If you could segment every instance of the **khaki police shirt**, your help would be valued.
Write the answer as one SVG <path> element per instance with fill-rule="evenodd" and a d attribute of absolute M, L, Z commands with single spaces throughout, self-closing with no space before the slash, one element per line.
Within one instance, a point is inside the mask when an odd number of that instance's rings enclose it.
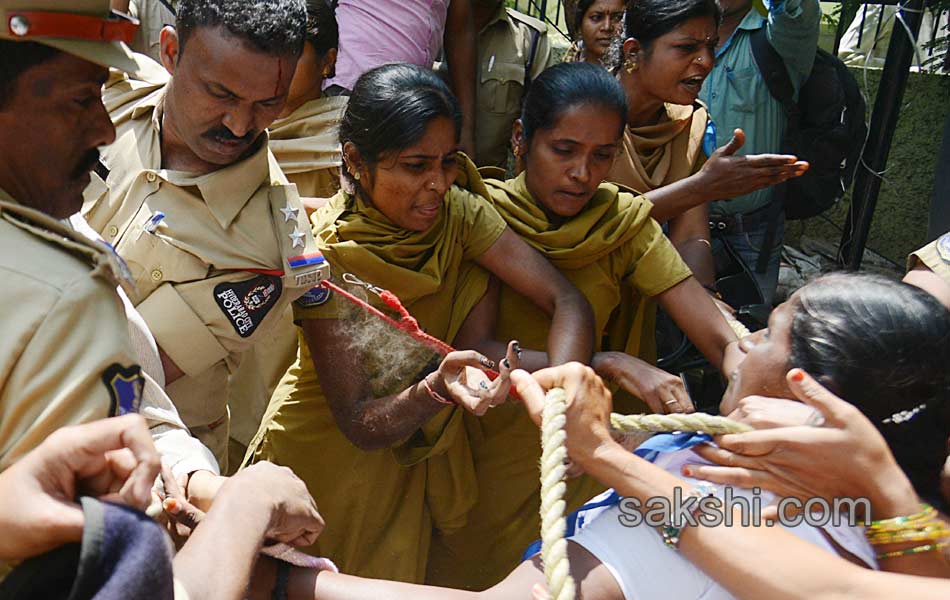
<path fill-rule="evenodd" d="M 524 93 L 525 73 L 535 39 L 537 43 L 531 71 L 531 81 L 554 62 L 546 26 L 543 22 L 502 6 L 496 16 L 478 33 L 478 56 L 479 84 L 476 91 L 477 122 L 475 163 L 480 166 L 505 166 L 513 122 L 520 116 Z"/>
<path fill-rule="evenodd" d="M 320 271 L 308 263 L 294 269 L 290 264 L 317 252 L 307 218 L 293 185 L 289 185 L 266 146 L 238 163 L 202 176 L 162 169 L 160 133 L 165 87 L 155 81 L 141 82 L 115 75 L 104 91 L 104 100 L 117 128 L 117 141 L 103 151 L 101 171 L 87 189 L 82 215 L 127 262 L 138 289 L 130 296 L 161 348 L 186 375 L 167 387 L 186 424 L 196 432 L 228 422 L 226 387 L 229 373 L 237 367 L 241 354 L 278 322 L 287 305 L 319 282 Z M 212 439 L 196 433 L 221 461 L 226 442 L 226 428 Z M 166 216 L 151 229 L 148 224 L 160 212 Z"/>
<path fill-rule="evenodd" d="M 143 383 L 130 343 L 125 315 L 115 289 L 120 277 L 118 261 L 104 245 L 95 244 L 53 218 L 18 204 L 0 189 L 0 275 L 4 283 L 4 305 L 0 313 L 0 470 L 5 469 L 59 428 L 138 411 Z"/>
<path fill-rule="evenodd" d="M 156 61 L 160 61 L 160 35 L 163 28 L 167 25 L 174 26 L 176 21 L 175 14 L 162 2 L 158 0 L 129 0 L 129 13 L 141 22 L 131 46 L 134 51 L 148 56 Z M 171 0 L 168 4 L 177 7 L 177 0 Z"/>
<path fill-rule="evenodd" d="M 919 262 L 927 267 L 950 285 L 950 233 L 946 233 L 938 239 L 910 255 L 907 262 L 907 270 L 909 271 L 915 268 Z"/>

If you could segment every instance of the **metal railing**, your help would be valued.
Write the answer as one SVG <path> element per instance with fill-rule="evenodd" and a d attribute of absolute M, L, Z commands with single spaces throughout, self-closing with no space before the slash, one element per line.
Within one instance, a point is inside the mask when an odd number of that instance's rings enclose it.
<path fill-rule="evenodd" d="M 571 38 L 566 25 L 567 19 L 563 5 L 560 0 L 516 0 L 510 0 L 506 3 L 518 11 L 541 20 L 548 24 L 549 28 L 555 31 L 569 41 Z"/>

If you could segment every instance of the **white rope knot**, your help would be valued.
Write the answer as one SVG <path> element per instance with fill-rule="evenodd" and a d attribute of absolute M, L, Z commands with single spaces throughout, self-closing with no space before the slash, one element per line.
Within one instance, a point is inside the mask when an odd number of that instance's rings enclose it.
<path fill-rule="evenodd" d="M 552 600 L 573 600 L 575 596 L 575 583 L 570 573 L 566 541 L 564 537 L 566 529 L 565 513 L 566 505 L 564 498 L 566 487 L 565 481 L 567 456 L 565 427 L 566 421 L 567 396 L 563 389 L 555 388 L 547 393 L 542 419 L 541 496 L 541 529 L 542 547 L 541 556 L 548 587 Z"/>

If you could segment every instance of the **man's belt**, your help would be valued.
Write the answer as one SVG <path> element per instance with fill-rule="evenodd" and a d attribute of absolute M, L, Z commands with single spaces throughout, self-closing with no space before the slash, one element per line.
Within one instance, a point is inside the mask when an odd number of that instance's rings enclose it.
<path fill-rule="evenodd" d="M 760 231 L 764 224 L 768 223 L 773 214 L 771 202 L 751 212 L 743 214 L 727 215 L 711 215 L 709 221 L 710 232 L 715 235 L 737 234 Z"/>

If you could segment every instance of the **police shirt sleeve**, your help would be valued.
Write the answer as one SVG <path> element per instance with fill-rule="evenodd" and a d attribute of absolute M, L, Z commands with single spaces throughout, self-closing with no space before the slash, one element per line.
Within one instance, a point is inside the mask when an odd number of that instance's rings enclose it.
<path fill-rule="evenodd" d="M 16 282 L 14 295 L 30 294 L 30 308 L 7 312 L 12 317 L 2 319 L 5 339 L 0 344 L 3 354 L 18 356 L 0 389 L 0 470 L 37 445 L 52 432 L 62 427 L 138 411 L 142 392 L 143 380 L 130 345 L 125 313 L 114 289 L 103 278 L 86 277 L 55 291 L 34 282 Z"/>
<path fill-rule="evenodd" d="M 675 248 L 654 220 L 648 219 L 641 228 L 638 234 L 624 246 L 623 251 L 629 257 L 627 261 L 629 268 L 625 281 L 643 294 L 651 297 L 662 293 L 688 278 L 692 273 Z"/>

